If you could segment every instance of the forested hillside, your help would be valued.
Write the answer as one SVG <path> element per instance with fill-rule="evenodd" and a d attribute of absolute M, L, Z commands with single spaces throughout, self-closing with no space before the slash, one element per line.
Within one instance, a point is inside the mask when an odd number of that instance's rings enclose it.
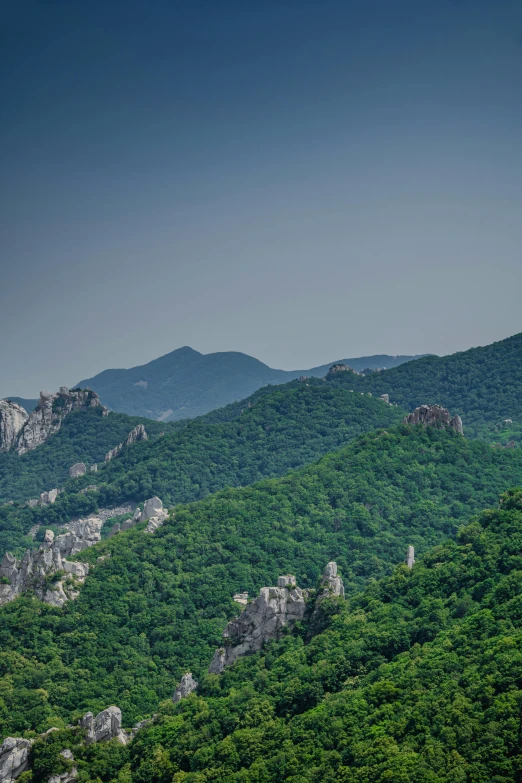
<path fill-rule="evenodd" d="M 477 510 L 495 502 L 500 491 L 522 482 L 522 450 L 495 450 L 480 442 L 470 442 L 453 431 L 403 426 L 368 433 L 338 452 L 281 479 L 267 480 L 251 487 L 224 490 L 201 501 L 176 508 L 173 517 L 151 537 L 138 527 L 80 553 L 93 567 L 77 599 L 58 610 L 23 596 L 0 610 L 1 682 L 0 725 L 3 736 L 64 725 L 87 710 L 96 712 L 114 702 L 122 709 L 126 726 L 156 711 L 159 700 L 169 698 L 182 672 L 189 667 L 198 678 L 207 668 L 226 621 L 235 613 L 232 594 L 243 590 L 255 595 L 261 586 L 273 584 L 280 573 L 295 573 L 300 586 L 313 587 L 327 560 L 337 560 L 350 595 L 374 578 L 388 575 L 404 558 L 407 544 L 414 544 L 419 554 L 448 537 Z M 289 686 L 287 698 L 304 688 L 303 704 L 308 705 L 306 678 Z M 438 628 L 439 603 L 426 607 L 425 619 Z M 392 653 L 397 648 L 380 633 L 375 642 Z M 112 556 L 100 563 L 97 558 L 110 552 Z M 384 662 L 383 652 L 377 652 L 375 661 Z"/>
<path fill-rule="evenodd" d="M 281 370 L 272 368 L 252 356 L 233 351 L 204 354 L 185 346 L 143 365 L 127 369 L 109 369 L 79 383 L 82 388 L 91 388 L 98 392 L 104 404 L 117 411 L 169 421 L 195 417 L 247 397 L 266 384 L 283 384 L 304 375 L 311 376 L 324 376 L 330 365 L 324 365 L 306 370 Z M 416 358 L 416 356 L 397 356 L 377 355 L 343 360 L 358 370 L 366 368 L 391 367 Z"/>
<path fill-rule="evenodd" d="M 431 549 L 410 571 L 400 564 L 389 578 L 370 583 L 364 592 L 345 602 L 336 598 L 323 607 L 324 630 L 308 642 L 306 628 L 241 661 L 221 676 L 205 676 L 194 695 L 175 706 L 166 703 L 156 724 L 146 728 L 118 762 L 132 783 L 162 782 L 298 783 L 432 783 L 521 781 L 522 741 L 520 730 L 522 659 L 521 609 L 522 605 L 522 493 L 505 496 L 499 510 L 489 511 L 460 531 L 457 542 Z"/>
<path fill-rule="evenodd" d="M 522 341 L 522 333 L 500 342 L 443 357 L 428 356 L 381 373 L 373 373 L 364 377 L 349 373 L 330 374 L 327 379 L 330 384 L 378 394 L 388 393 L 392 401 L 409 410 L 423 404 L 440 404 L 463 417 L 467 437 L 479 437 L 489 441 L 499 441 L 506 442 L 513 438 L 522 439 Z"/>
<path fill-rule="evenodd" d="M 358 435 L 372 428 L 392 425 L 401 420 L 404 412 L 372 397 L 356 395 L 345 389 L 334 389 L 321 382 L 307 386 L 296 381 L 284 386 L 267 388 L 242 403 L 243 408 L 233 405 L 195 421 L 167 425 L 148 421 L 146 426 L 151 432 L 164 431 L 163 437 L 135 444 L 97 472 L 65 483 L 65 490 L 53 505 L 43 509 L 30 509 L 20 505 L 0 507 L 0 552 L 31 545 L 24 535 L 36 521 L 47 524 L 63 523 L 75 515 L 81 515 L 125 501 L 139 502 L 156 493 L 167 504 L 196 500 L 224 487 L 245 485 L 266 477 L 281 476 L 290 469 L 313 462 L 319 457 L 344 445 Z M 69 417 L 60 432 L 41 447 L 21 458 L 16 455 L 0 455 L 0 466 L 4 456 L 3 490 L 5 498 L 16 491 L 34 494 L 32 488 L 45 480 L 38 491 L 62 484 L 69 466 L 83 453 L 90 462 L 93 456 L 104 453 L 121 440 L 120 430 L 132 426 L 136 420 L 120 414 L 98 417 L 89 411 Z M 83 494 L 79 490 L 93 485 L 99 489 Z"/>
<path fill-rule="evenodd" d="M 144 423 L 149 434 L 156 435 L 172 426 L 136 417 L 112 413 L 108 416 L 103 416 L 100 407 L 73 412 L 65 418 L 60 430 L 37 448 L 20 456 L 14 451 L 0 453 L 0 502 L 36 497 L 43 491 L 56 487 L 62 487 L 69 477 L 68 472 L 70 466 L 80 461 L 89 466 L 103 461 L 106 453 L 125 439 L 131 429 L 140 423 Z"/>

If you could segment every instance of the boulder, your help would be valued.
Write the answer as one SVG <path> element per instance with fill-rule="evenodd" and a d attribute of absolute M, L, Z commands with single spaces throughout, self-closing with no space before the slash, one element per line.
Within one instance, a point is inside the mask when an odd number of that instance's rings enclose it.
<path fill-rule="evenodd" d="M 69 468 L 69 474 L 70 478 L 75 478 L 85 474 L 87 470 L 86 465 L 82 462 L 76 463 Z"/>
<path fill-rule="evenodd" d="M 144 507 L 140 514 L 139 520 L 140 522 L 149 521 L 144 533 L 152 533 L 163 524 L 169 513 L 163 508 L 162 502 L 156 495 L 145 502 Z"/>
<path fill-rule="evenodd" d="M 54 503 L 59 493 L 59 490 L 55 488 L 46 492 L 41 493 L 39 501 L 39 505 L 46 506 Z"/>
<path fill-rule="evenodd" d="M 283 628 L 291 626 L 304 617 L 306 606 L 306 593 L 295 585 L 295 578 L 286 575 L 280 580 L 292 580 L 284 586 L 262 588 L 258 597 L 246 606 L 243 612 L 235 619 L 228 623 L 223 633 L 227 645 L 217 649 L 209 668 L 209 673 L 219 674 L 239 657 L 260 650 L 267 641 L 278 637 Z"/>
<path fill-rule="evenodd" d="M 123 744 L 127 744 L 127 736 L 121 729 L 122 719 L 121 710 L 115 706 L 111 706 L 94 716 L 91 712 L 86 713 L 80 721 L 80 726 L 86 730 L 86 743 L 89 744 L 117 739 Z"/>
<path fill-rule="evenodd" d="M 10 450 L 15 444 L 19 434 L 28 420 L 29 415 L 25 409 L 19 405 L 8 400 L 0 400 L 0 452 Z"/>
<path fill-rule="evenodd" d="M 177 686 L 172 699 L 175 704 L 182 699 L 187 697 L 194 691 L 195 691 L 199 683 L 193 679 L 192 674 L 189 672 L 183 675 L 180 682 Z"/>
<path fill-rule="evenodd" d="M 447 409 L 439 405 L 421 405 L 403 419 L 403 424 L 410 424 L 452 429 L 463 435 L 463 427 L 461 418 L 457 415 L 452 417 Z"/>
<path fill-rule="evenodd" d="M 7 737 L 0 747 L 0 783 L 10 783 L 28 769 L 29 763 L 29 755 L 32 742 L 26 739 L 20 738 Z"/>
<path fill-rule="evenodd" d="M 330 561 L 326 566 L 321 579 L 320 587 L 320 591 L 318 595 L 318 601 L 319 601 L 327 597 L 335 597 L 339 596 L 344 598 L 345 592 L 343 582 L 340 576 L 338 576 L 336 562 Z"/>

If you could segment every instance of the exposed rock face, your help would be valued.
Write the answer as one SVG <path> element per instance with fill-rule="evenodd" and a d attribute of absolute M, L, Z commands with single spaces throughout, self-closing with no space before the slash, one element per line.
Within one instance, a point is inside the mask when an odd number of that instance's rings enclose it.
<path fill-rule="evenodd" d="M 153 497 L 145 502 L 143 510 L 140 515 L 139 522 L 148 521 L 148 524 L 144 532 L 147 533 L 153 533 L 157 528 L 161 526 L 169 514 L 163 507 L 162 501 L 156 496 Z"/>
<path fill-rule="evenodd" d="M 54 503 L 59 493 L 59 489 L 53 489 L 46 492 L 41 493 L 38 503 L 41 506 L 46 506 Z"/>
<path fill-rule="evenodd" d="M 223 637 L 226 641 L 226 646 L 216 650 L 208 672 L 218 674 L 240 657 L 260 650 L 265 642 L 277 637 L 284 627 L 293 625 L 297 621 L 303 618 L 306 607 L 306 593 L 295 585 L 295 577 L 285 576 L 278 579 L 284 581 L 289 586 L 267 587 L 262 588 L 258 597 L 246 607 L 239 617 L 229 622 L 223 633 Z"/>
<path fill-rule="evenodd" d="M 192 674 L 189 672 L 182 676 L 181 680 L 176 689 L 173 696 L 173 702 L 176 703 L 182 699 L 187 697 L 194 691 L 195 691 L 199 683 L 193 679 Z"/>
<path fill-rule="evenodd" d="M 350 372 L 356 375 L 362 375 L 362 373 L 357 372 L 352 368 L 342 363 L 336 363 L 330 367 L 328 373 L 333 374 L 343 372 Z"/>
<path fill-rule="evenodd" d="M 29 415 L 24 408 L 17 404 L 8 400 L 0 400 L 0 451 L 7 451 L 14 446 L 20 432 L 28 420 Z"/>
<path fill-rule="evenodd" d="M 318 601 L 330 596 L 340 596 L 344 598 L 345 592 L 343 582 L 340 576 L 338 576 L 336 562 L 330 561 L 326 566 L 322 576 L 320 592 L 318 596 Z"/>
<path fill-rule="evenodd" d="M 240 604 L 240 605 L 245 606 L 248 602 L 248 592 L 244 592 L 242 593 L 237 593 L 233 595 L 233 601 Z"/>
<path fill-rule="evenodd" d="M 132 518 L 121 523 L 115 523 L 112 528 L 109 535 L 111 537 L 120 532 L 126 531 L 141 522 L 148 521 L 147 527 L 143 532 L 152 533 L 161 526 L 169 514 L 163 507 L 162 501 L 156 496 L 145 502 L 143 510 L 137 507 Z"/>
<path fill-rule="evenodd" d="M 147 440 L 149 439 L 143 424 L 139 424 L 130 431 L 125 441 L 109 451 L 105 456 L 104 462 L 108 462 L 120 454 L 120 453 L 124 448 L 129 446 L 138 441 Z"/>
<path fill-rule="evenodd" d="M 10 602 L 27 590 L 33 590 L 36 597 L 42 601 L 54 606 L 61 607 L 67 600 L 76 598 L 78 594 L 77 588 L 86 578 L 89 568 L 87 564 L 78 562 L 69 562 L 65 558 L 76 554 L 98 542 L 101 537 L 100 531 L 103 523 L 100 519 L 92 517 L 87 519 L 69 523 L 67 532 L 56 537 L 51 530 L 46 531 L 43 543 L 37 552 L 26 551 L 21 562 L 9 553 L 5 554 L 0 565 L 0 576 L 10 580 L 5 584 L 0 584 L 0 605 Z M 56 579 L 51 578 L 56 574 Z"/>
<path fill-rule="evenodd" d="M 29 754 L 32 742 L 22 738 L 7 737 L 0 747 L 0 783 L 10 783 L 22 774 L 29 767 Z"/>
<path fill-rule="evenodd" d="M 101 406 L 98 395 L 90 390 L 75 390 L 71 391 L 66 387 L 61 387 L 57 394 L 41 391 L 37 407 L 31 412 L 17 436 L 14 446 L 20 455 L 37 447 L 51 435 L 58 431 L 67 415 L 76 410 Z"/>
<path fill-rule="evenodd" d="M 379 396 L 379 399 L 383 400 L 385 403 L 389 404 L 389 394 L 383 394 Z"/>
<path fill-rule="evenodd" d="M 111 706 L 94 716 L 89 712 L 84 715 L 80 722 L 81 727 L 87 730 L 86 743 L 91 744 L 97 742 L 108 741 L 116 738 L 123 744 L 127 744 L 128 738 L 121 728 L 122 720 L 121 710 L 115 706 Z"/>
<path fill-rule="evenodd" d="M 421 424 L 425 426 L 430 426 L 453 429 L 458 433 L 463 434 L 463 429 L 461 417 L 457 415 L 452 417 L 447 409 L 439 405 L 421 405 L 403 419 L 403 424 L 412 424 L 416 425 Z"/>
<path fill-rule="evenodd" d="M 86 465 L 82 462 L 72 465 L 69 469 L 69 474 L 70 478 L 75 478 L 85 474 L 87 470 Z"/>
<path fill-rule="evenodd" d="M 410 570 L 413 569 L 413 566 L 415 562 L 414 551 L 414 547 L 410 545 L 407 550 L 407 559 L 406 557 L 407 566 Z"/>

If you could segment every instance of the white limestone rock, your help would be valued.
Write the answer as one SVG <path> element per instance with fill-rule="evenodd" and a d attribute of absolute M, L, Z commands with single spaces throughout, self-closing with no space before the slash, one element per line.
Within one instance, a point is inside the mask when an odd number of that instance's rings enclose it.
<path fill-rule="evenodd" d="M 0 747 L 0 783 L 11 783 L 29 768 L 29 755 L 32 741 L 21 738 L 6 737 Z"/>
<path fill-rule="evenodd" d="M 306 592 L 295 586 L 295 579 L 287 586 L 262 588 L 258 597 L 247 606 L 239 617 L 229 622 L 224 631 L 225 646 L 217 649 L 209 668 L 209 673 L 219 674 L 239 657 L 260 650 L 265 642 L 277 637 L 283 628 L 290 626 L 303 618 L 306 608 Z M 286 576 L 279 579 L 289 580 L 294 578 Z"/>
<path fill-rule="evenodd" d="M 4 399 L 0 401 L 0 452 L 10 450 L 15 444 L 19 434 L 30 416 L 25 409 L 16 403 Z"/>
<path fill-rule="evenodd" d="M 177 686 L 172 699 L 174 703 L 176 703 L 190 695 L 193 691 L 197 690 L 198 682 L 193 679 L 191 672 L 188 672 L 183 675 L 180 682 Z"/>

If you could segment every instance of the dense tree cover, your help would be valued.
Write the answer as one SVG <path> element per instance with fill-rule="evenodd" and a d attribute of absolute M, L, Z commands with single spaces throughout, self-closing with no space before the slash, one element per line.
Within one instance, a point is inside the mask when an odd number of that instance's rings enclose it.
<path fill-rule="evenodd" d="M 112 369 L 103 371 L 94 377 L 80 382 L 80 386 L 91 388 L 98 392 L 103 403 L 112 409 L 125 413 L 172 421 L 199 416 L 237 400 L 245 398 L 267 384 L 283 384 L 303 375 L 324 376 L 328 370 L 329 364 L 307 370 L 296 370 L 288 371 L 271 368 L 253 357 L 239 352 L 219 352 L 204 355 L 186 346 L 140 366 L 128 369 Z M 357 369 L 395 366 L 417 357 L 379 355 L 341 360 Z"/>
<path fill-rule="evenodd" d="M 443 540 L 474 511 L 496 501 L 499 491 L 522 482 L 522 451 L 495 450 L 482 442 L 471 442 L 451 431 L 400 426 L 366 434 L 342 450 L 281 479 L 266 480 L 252 487 L 224 490 L 204 500 L 175 508 L 174 517 L 151 536 L 136 528 L 82 552 L 79 558 L 94 566 L 77 599 L 58 610 L 24 596 L 0 609 L 0 732 L 4 735 L 65 725 L 89 709 L 96 712 L 114 702 L 122 709 L 126 726 L 155 712 L 159 700 L 168 698 L 184 670 L 189 667 L 197 677 L 205 671 L 226 622 L 238 608 L 230 600 L 234 592 L 246 590 L 254 596 L 262 585 L 274 584 L 279 573 L 295 573 L 301 587 L 313 587 L 326 562 L 334 558 L 341 566 L 348 593 L 353 593 L 371 578 L 385 576 L 404 559 L 407 544 L 414 544 L 418 553 Z M 112 553 L 110 558 L 98 563 L 100 554 Z"/>
<path fill-rule="evenodd" d="M 25 534 L 36 521 L 51 525 L 65 522 L 75 515 L 85 515 L 98 509 L 131 500 L 137 503 L 156 493 L 167 504 L 196 500 L 224 487 L 245 485 L 266 477 L 281 476 L 290 469 L 312 462 L 322 455 L 344 445 L 356 436 L 374 427 L 388 426 L 400 421 L 404 412 L 371 397 L 351 394 L 345 389 L 328 388 L 324 383 L 308 386 L 296 383 L 259 392 L 240 406 L 232 405 L 217 414 L 212 413 L 202 419 L 169 425 L 147 422 L 147 431 L 166 430 L 163 437 L 135 444 L 97 472 L 65 483 L 65 491 L 49 508 L 31 510 L 19 505 L 0 507 L 0 545 L 3 551 L 20 549 L 28 544 Z M 14 455 L 7 455 L 6 467 L 12 463 L 11 487 L 36 481 L 34 466 L 52 466 L 52 458 L 58 463 L 63 474 L 74 461 L 71 450 L 84 440 L 86 453 L 106 453 L 105 421 L 124 422 L 126 426 L 136 420 L 118 413 L 99 419 L 89 411 L 76 414 L 66 419 L 67 429 L 30 454 L 32 462 Z M 81 489 L 94 484 L 100 488 L 96 491 L 81 495 Z M 111 434 L 112 446 L 117 432 Z M 41 489 L 57 485 L 50 483 Z"/>
<path fill-rule="evenodd" d="M 361 783 L 519 783 L 522 772 L 522 739 L 520 720 L 522 705 L 522 491 L 506 493 L 498 510 L 488 510 L 460 531 L 456 540 L 429 550 L 411 572 L 401 564 L 387 578 L 371 581 L 363 592 L 349 598 L 324 601 L 315 620 L 308 618 L 297 629 L 255 655 L 240 660 L 221 676 L 204 675 L 197 692 L 177 705 L 164 701 L 155 722 L 141 731 L 127 749 L 113 743 L 95 750 L 82 748 L 80 731 L 57 732 L 34 745 L 35 783 L 64 763 L 58 752 L 69 746 L 78 758 L 79 781 L 126 783 Z"/>
<path fill-rule="evenodd" d="M 102 408 L 91 408 L 72 412 L 65 418 L 59 431 L 37 448 L 20 456 L 14 451 L 0 453 L 0 502 L 36 497 L 43 491 L 56 487 L 62 487 L 69 478 L 68 473 L 70 466 L 78 462 L 83 462 L 88 466 L 103 461 L 106 453 L 124 440 L 130 431 L 138 424 L 143 423 L 150 435 L 156 435 L 165 430 L 165 425 L 142 418 L 113 413 L 108 416 L 102 416 Z M 173 425 L 166 425 L 169 430 Z"/>
<path fill-rule="evenodd" d="M 391 400 L 409 411 L 421 404 L 440 404 L 449 408 L 452 414 L 458 413 L 463 419 L 466 435 L 473 437 L 479 437 L 491 441 L 505 441 L 522 437 L 522 399 L 520 393 L 522 382 L 522 333 L 485 347 L 476 348 L 444 357 L 428 356 L 386 371 L 363 377 L 348 373 L 340 373 L 328 376 L 328 383 L 377 394 L 388 393 Z M 506 419 L 512 419 L 513 423 L 505 427 L 502 423 Z"/>

